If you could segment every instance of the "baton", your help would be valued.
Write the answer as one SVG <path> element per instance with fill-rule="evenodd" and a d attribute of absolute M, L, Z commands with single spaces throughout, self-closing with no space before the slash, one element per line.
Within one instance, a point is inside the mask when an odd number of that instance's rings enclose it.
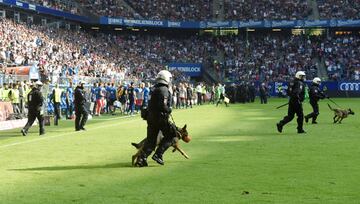
<path fill-rule="evenodd" d="M 280 106 L 276 107 L 276 109 L 279 109 L 283 107 L 288 105 L 289 103 L 289 102 Z"/>
<path fill-rule="evenodd" d="M 176 125 L 172 115 L 171 113 L 170 116 L 172 120 L 172 121 L 176 127 Z"/>
<path fill-rule="evenodd" d="M 341 108 L 336 102 L 329 98 L 327 98 L 328 100 L 334 104 L 339 108 Z"/>

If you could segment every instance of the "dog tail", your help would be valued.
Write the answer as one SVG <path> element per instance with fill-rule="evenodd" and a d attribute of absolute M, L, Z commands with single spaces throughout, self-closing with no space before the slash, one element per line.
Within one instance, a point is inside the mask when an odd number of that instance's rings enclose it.
<path fill-rule="evenodd" d="M 334 110 L 330 105 L 328 102 L 327 104 L 330 109 L 330 110 L 334 111 Z"/>

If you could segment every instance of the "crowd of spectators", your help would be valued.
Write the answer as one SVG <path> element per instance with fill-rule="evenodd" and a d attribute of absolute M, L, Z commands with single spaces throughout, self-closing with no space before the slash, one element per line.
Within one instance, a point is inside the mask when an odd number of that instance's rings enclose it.
<path fill-rule="evenodd" d="M 71 79 L 81 76 L 131 81 L 148 80 L 153 79 L 158 71 L 164 68 L 166 64 L 174 62 L 209 64 L 219 52 L 224 52 L 224 65 L 225 77 L 233 81 L 252 80 L 287 80 L 299 70 L 303 70 L 307 72 L 309 78 L 315 76 L 320 65 L 321 59 L 325 59 L 325 64 L 331 79 L 359 79 L 360 38 L 355 36 L 334 37 L 325 39 L 320 37 L 294 36 L 278 34 L 250 34 L 247 40 L 243 35 L 236 36 L 214 37 L 206 35 L 191 35 L 187 36 L 181 35 L 139 32 L 135 33 L 110 34 L 60 29 L 53 29 L 36 25 L 29 25 L 22 23 L 17 23 L 8 19 L 0 19 L 0 68 L 8 66 L 18 66 L 37 65 L 40 71 L 41 76 L 55 83 L 64 78 Z M 188 81 L 187 77 L 179 73 L 175 73 L 177 81 Z M 220 69 L 218 73 L 224 73 Z"/>
<path fill-rule="evenodd" d="M 289 20 L 304 19 L 311 14 L 311 9 L 308 5 L 306 0 L 259 0 L 255 1 L 249 0 L 225 0 L 224 3 L 225 19 L 238 20 L 265 20 L 263 19 L 272 20 Z"/>
<path fill-rule="evenodd" d="M 319 9 L 320 18 L 325 19 L 360 19 L 360 1 L 358 0 L 317 0 L 318 9 Z"/>
<path fill-rule="evenodd" d="M 67 0 L 22 0 L 22 1 L 37 5 L 43 6 L 46 7 L 51 8 L 62 11 L 69 12 L 75 14 L 80 14 L 80 11 L 77 5 L 73 1 Z"/>
<path fill-rule="evenodd" d="M 75 1 L 63 0 L 47 0 L 43 1 L 37 0 L 24 0 L 24 1 L 35 4 L 77 14 L 82 15 L 81 10 L 85 9 L 91 13 L 100 16 L 123 17 L 133 19 L 166 20 L 179 20 L 194 21 L 211 20 L 218 17 L 220 12 L 213 10 L 213 0 L 195 1 L 197 0 L 134 0 L 79 0 Z M 255 1 L 247 0 L 225 0 L 220 5 L 219 9 L 224 11 L 224 20 L 291 20 L 306 19 L 313 11 L 307 0 L 259 0 Z M 360 0 L 317 0 L 316 2 L 318 7 L 319 13 L 321 19 L 360 19 Z M 128 9 L 124 4 L 128 4 L 133 9 Z"/>
<path fill-rule="evenodd" d="M 225 68 L 227 71 L 227 77 L 241 81 L 245 80 L 250 81 L 256 80 L 265 81 L 287 81 L 298 71 L 302 70 L 306 71 L 309 78 L 314 77 L 317 73 L 318 65 L 314 59 L 317 55 L 317 40 L 313 40 L 304 36 L 286 36 L 280 35 L 269 34 L 265 35 L 254 35 L 249 37 L 248 42 L 243 38 L 239 37 L 233 37 L 227 40 L 227 43 L 224 44 L 225 54 Z"/>
<path fill-rule="evenodd" d="M 195 0 L 155 0 L 157 1 L 149 0 L 137 0 L 139 1 L 126 0 L 126 2 L 136 10 L 144 19 L 161 20 L 198 20 L 196 21 L 203 20 L 207 20 L 211 19 L 212 15 L 212 0 L 205 0 L 201 1 Z"/>
<path fill-rule="evenodd" d="M 77 2 L 79 2 L 82 7 L 96 15 L 101 16 L 121 17 L 128 18 L 137 18 L 141 17 L 124 6 L 124 5 L 120 4 L 118 0 L 77 0 Z"/>
<path fill-rule="evenodd" d="M 360 36 L 331 36 L 324 40 L 319 47 L 319 51 L 323 56 L 325 60 L 325 65 L 327 69 L 328 73 L 329 79 L 336 80 L 345 79 L 356 80 L 360 80 Z"/>

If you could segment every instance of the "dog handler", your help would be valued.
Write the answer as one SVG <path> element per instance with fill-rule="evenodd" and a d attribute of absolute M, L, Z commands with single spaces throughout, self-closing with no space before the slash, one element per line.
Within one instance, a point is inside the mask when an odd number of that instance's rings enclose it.
<path fill-rule="evenodd" d="M 299 134 L 306 133 L 303 129 L 303 121 L 304 119 L 302 103 L 304 101 L 305 97 L 305 87 L 304 83 L 305 77 L 305 72 L 301 71 L 298 71 L 295 76 L 295 77 L 294 81 L 289 84 L 288 94 L 290 98 L 289 101 L 288 112 L 287 116 L 283 117 L 285 118 L 278 123 L 277 124 L 277 129 L 281 134 L 284 125 L 285 125 L 291 121 L 294 117 L 294 116 L 296 112 L 297 118 L 297 129 Z"/>
<path fill-rule="evenodd" d="M 327 98 L 327 96 L 321 91 L 319 87 L 321 83 L 321 79 L 317 77 L 313 79 L 313 82 L 311 86 L 309 95 L 310 99 L 310 103 L 313 109 L 313 112 L 305 116 L 305 120 L 307 124 L 310 118 L 312 118 L 312 124 L 317 124 L 316 120 L 319 114 L 319 108 L 318 101 L 321 99 Z"/>
<path fill-rule="evenodd" d="M 152 152 L 156 148 L 157 137 L 160 130 L 161 130 L 164 136 L 159 145 L 155 153 L 152 158 L 154 160 L 159 164 L 163 165 L 164 163 L 162 156 L 165 151 L 171 146 L 173 137 L 172 131 L 174 131 L 169 121 L 169 115 L 171 112 L 171 95 L 169 91 L 172 76 L 170 72 L 166 70 L 161 70 L 158 74 L 156 78 L 156 83 L 151 93 L 151 99 L 150 99 L 147 111 L 148 111 L 146 119 L 148 124 L 147 131 L 147 136 L 142 153 L 140 155 L 135 165 L 139 167 L 147 166 L 147 158 Z"/>

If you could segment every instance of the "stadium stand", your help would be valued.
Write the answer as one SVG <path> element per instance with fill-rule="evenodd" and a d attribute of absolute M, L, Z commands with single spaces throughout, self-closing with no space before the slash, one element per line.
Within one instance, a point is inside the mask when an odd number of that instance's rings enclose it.
<path fill-rule="evenodd" d="M 360 1 L 358 0 L 317 0 L 318 7 L 320 15 L 320 18 L 325 19 L 359 19 L 360 17 Z"/>

